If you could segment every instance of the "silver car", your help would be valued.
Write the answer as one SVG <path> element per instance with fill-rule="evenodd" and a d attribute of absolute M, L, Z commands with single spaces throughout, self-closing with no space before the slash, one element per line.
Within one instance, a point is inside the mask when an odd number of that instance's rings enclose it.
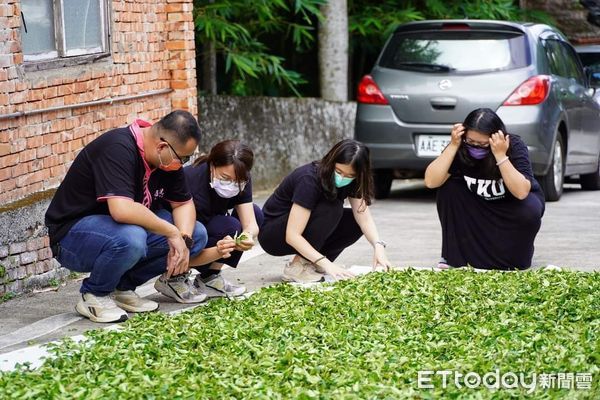
<path fill-rule="evenodd" d="M 387 41 L 372 70 L 359 84 L 355 137 L 370 147 L 375 175 L 376 198 L 383 198 L 389 195 L 391 183 L 394 178 L 422 178 L 426 166 L 438 155 L 448 142 L 452 124 L 462 121 L 471 110 L 482 107 L 493 108 L 506 124 L 509 133 L 520 135 L 528 146 L 534 172 L 543 188 L 548 201 L 557 201 L 561 196 L 565 177 L 577 176 L 583 189 L 600 190 L 600 106 L 593 98 L 595 91 L 589 84 L 582 65 L 573 48 L 562 34 L 552 27 L 543 24 L 466 20 L 440 20 L 409 23 L 399 26 Z"/>

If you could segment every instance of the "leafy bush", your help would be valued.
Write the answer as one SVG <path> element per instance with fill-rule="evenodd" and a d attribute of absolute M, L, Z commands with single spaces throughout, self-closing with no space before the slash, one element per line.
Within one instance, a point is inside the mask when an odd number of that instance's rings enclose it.
<path fill-rule="evenodd" d="M 592 390 L 538 390 L 531 395 L 536 398 L 599 398 L 600 392 L 598 383 L 600 359 L 600 274 L 571 272 L 477 273 L 467 271 L 429 272 L 409 270 L 403 272 L 375 273 L 354 280 L 337 283 L 331 290 L 305 290 L 284 284 L 266 288 L 244 301 L 215 300 L 206 306 L 173 316 L 157 313 L 139 316 L 124 324 L 122 331 L 99 330 L 91 332 L 86 343 L 63 342 L 52 351 L 58 356 L 32 372 L 26 368 L 0 375 L 0 398 L 83 398 L 87 399 L 122 398 L 236 398 L 311 398 L 334 399 L 396 398 L 487 398 L 526 397 L 525 393 L 517 390 L 459 389 L 451 385 L 444 389 L 439 385 L 429 390 L 417 388 L 417 373 L 421 370 L 452 370 L 483 373 L 491 371 L 535 373 L 584 372 L 593 374 Z"/>

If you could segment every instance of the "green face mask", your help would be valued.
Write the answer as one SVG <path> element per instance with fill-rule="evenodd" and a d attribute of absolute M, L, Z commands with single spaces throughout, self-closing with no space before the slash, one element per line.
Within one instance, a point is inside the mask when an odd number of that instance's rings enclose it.
<path fill-rule="evenodd" d="M 336 187 L 339 188 L 346 186 L 352 182 L 355 178 L 344 177 L 336 172 L 334 172 L 334 182 Z"/>

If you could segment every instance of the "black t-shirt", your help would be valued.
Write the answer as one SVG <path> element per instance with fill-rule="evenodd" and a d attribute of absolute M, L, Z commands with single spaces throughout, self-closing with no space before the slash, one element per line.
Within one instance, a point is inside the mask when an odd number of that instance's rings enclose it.
<path fill-rule="evenodd" d="M 462 178 L 470 191 L 486 200 L 516 199 L 505 186 L 502 178 L 496 179 L 490 176 L 486 176 L 480 167 L 481 163 L 476 160 L 473 166 L 464 165 L 457 155 L 454 159 L 449 169 L 449 172 L 453 178 Z M 510 134 L 510 144 L 509 159 L 517 171 L 524 175 L 531 183 L 531 193 L 537 194 L 541 194 L 541 189 L 533 174 L 532 167 L 529 158 L 528 150 L 526 145 L 519 136 Z"/>
<path fill-rule="evenodd" d="M 319 202 L 327 200 L 318 175 L 318 166 L 316 161 L 297 168 L 292 173 L 285 177 L 275 191 L 268 199 L 263 207 L 265 218 L 274 218 L 289 213 L 293 204 L 295 203 L 309 210 L 313 210 Z M 348 197 L 357 197 L 356 190 L 356 180 L 354 180 L 348 185 L 337 189 L 337 200 L 342 201 Z"/>
<path fill-rule="evenodd" d="M 161 200 L 177 203 L 189 201 L 191 197 L 185 181 L 183 170 L 168 172 L 158 169 L 151 171 L 147 168 L 130 127 L 126 127 L 108 131 L 91 142 L 78 154 L 51 202 L 45 216 L 45 222 L 48 227 L 51 245 L 60 241 L 81 218 L 91 215 L 109 215 L 108 205 L 106 199 L 112 197 L 124 197 L 144 205 L 154 211 L 161 207 Z M 144 184 L 148 176 L 148 185 Z"/>
<path fill-rule="evenodd" d="M 226 215 L 228 210 L 239 204 L 251 203 L 253 199 L 252 196 L 252 182 L 250 177 L 243 191 L 231 198 L 221 198 L 210 185 L 210 170 L 207 163 L 203 163 L 197 166 L 188 166 L 184 168 L 185 178 L 190 189 L 196 210 L 196 219 L 203 224 L 207 224 L 210 219 L 216 215 Z"/>

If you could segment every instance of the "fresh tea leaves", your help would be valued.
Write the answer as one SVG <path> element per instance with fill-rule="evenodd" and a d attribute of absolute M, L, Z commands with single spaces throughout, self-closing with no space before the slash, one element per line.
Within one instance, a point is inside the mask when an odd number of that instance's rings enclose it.
<path fill-rule="evenodd" d="M 470 271 L 450 271 L 438 272 L 408 270 L 385 273 L 372 273 L 356 279 L 336 283 L 329 291 L 306 290 L 283 284 L 265 288 L 244 301 L 215 300 L 206 306 L 172 316 L 159 313 L 138 315 L 123 325 L 122 331 L 97 330 L 88 333 L 88 340 L 80 344 L 66 339 L 52 350 L 55 356 L 38 369 L 30 371 L 24 367 L 14 372 L 0 374 L 0 399 L 44 398 L 79 399 L 133 398 L 148 399 L 268 399 L 295 398 L 308 399 L 491 398 L 524 397 L 548 399 L 600 398 L 600 274 L 562 271 L 502 272 L 475 273 Z M 440 380 L 433 379 L 433 389 L 418 388 L 418 372 L 424 370 L 486 373 L 498 369 L 503 373 L 590 373 L 593 379 L 591 388 L 586 390 L 538 389 L 531 395 L 520 389 L 458 388 L 452 384 L 443 389 Z"/>

